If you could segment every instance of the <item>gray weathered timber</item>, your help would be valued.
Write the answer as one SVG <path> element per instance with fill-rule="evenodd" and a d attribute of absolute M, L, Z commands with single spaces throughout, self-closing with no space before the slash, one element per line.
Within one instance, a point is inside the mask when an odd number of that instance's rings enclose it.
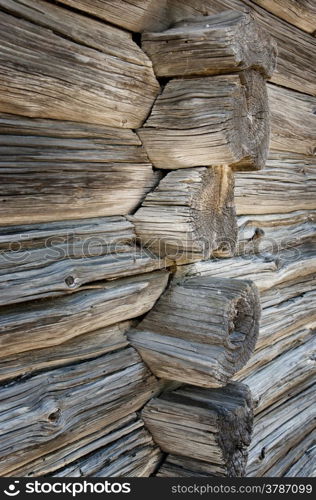
<path fill-rule="evenodd" d="M 275 154 L 274 151 L 282 151 L 286 152 L 288 156 L 288 160 L 292 160 L 292 153 L 315 157 L 316 151 L 316 97 L 314 97 L 268 83 L 268 87 L 267 85 L 271 117 L 271 136 L 270 149 L 274 158 Z"/>
<path fill-rule="evenodd" d="M 278 472 L 281 468 L 283 477 L 316 477 L 316 450 L 315 433 L 313 432 L 303 440 L 303 442 L 298 444 L 298 446 L 290 451 L 291 459 L 292 462 L 289 467 L 289 460 L 286 461 L 286 470 L 284 471 L 283 462 L 281 465 L 282 468 L 278 467 L 272 467 L 267 474 L 267 476 L 274 474 L 273 478 L 277 476 L 275 472 Z"/>
<path fill-rule="evenodd" d="M 269 139 L 269 122 L 268 99 L 264 78 L 255 70 L 248 70 L 235 74 L 197 78 L 177 79 L 169 81 L 156 101 L 149 117 L 142 128 L 138 131 L 150 159 L 156 167 L 164 169 L 174 169 L 198 166 L 235 165 L 235 169 L 259 169 L 263 167 L 267 156 Z"/>
<path fill-rule="evenodd" d="M 170 259 L 180 263 L 209 258 L 215 251 L 225 253 L 226 256 L 234 253 L 237 237 L 237 228 L 234 204 L 234 180 L 232 170 L 228 167 L 199 168 L 181 169 L 170 172 L 161 180 L 157 188 L 148 194 L 140 207 L 132 218 L 136 233 L 143 246 L 148 247 L 159 256 L 166 256 Z"/>
<path fill-rule="evenodd" d="M 249 451 L 249 455 L 247 467 L 247 476 L 253 477 L 264 476 L 268 475 L 268 471 L 294 447 L 310 434 L 315 427 L 315 416 L 314 393 L 315 377 L 309 380 L 309 386 L 300 391 L 298 386 L 296 389 L 297 394 L 285 400 L 282 404 L 278 403 L 266 409 L 255 417 L 254 422 L 254 431 Z"/>
<path fill-rule="evenodd" d="M 0 111 L 30 116 L 101 124 L 116 127 L 136 128 L 140 126 L 146 117 L 159 90 L 159 85 L 154 75 L 151 62 L 132 39 L 130 34 L 113 27 L 41 0 L 0 0 L 0 9 L 1 72 L 2 76 L 1 88 Z"/>
<path fill-rule="evenodd" d="M 227 11 L 211 16 L 201 16 L 177 23 L 166 31 L 160 32 L 144 33 L 142 37 L 142 47 L 152 60 L 154 69 L 157 76 L 166 77 L 197 75 L 202 76 L 233 72 L 251 68 L 258 70 L 266 77 L 270 77 L 275 69 L 277 52 L 276 43 L 254 20 L 251 16 L 237 11 Z"/>
<path fill-rule="evenodd" d="M 109 217 L 107 218 L 90 219 L 22 226 L 0 227 L 0 305 L 4 305 L 47 297 L 69 294 L 75 292 L 87 283 L 101 280 L 118 278 L 152 271 L 164 267 L 164 261 L 156 257 L 148 250 L 141 249 L 136 246 L 133 225 L 122 217 Z"/>
<path fill-rule="evenodd" d="M 142 420 L 133 416 L 129 424 L 100 439 L 94 445 L 97 451 L 90 453 L 91 444 L 87 446 L 88 450 L 81 449 L 82 456 L 76 462 L 53 474 L 56 477 L 131 477 L 148 477 L 153 473 L 162 458 L 162 454 L 157 445 L 155 445 L 149 432 L 145 429 Z M 85 451 L 89 453 L 86 457 Z"/>
<path fill-rule="evenodd" d="M 232 383 L 221 389 L 202 389 L 190 386 L 186 386 L 152 399 L 145 407 L 142 412 L 143 419 L 155 442 L 166 452 L 208 462 L 220 475 L 229 476 L 243 476 L 247 458 L 247 448 L 250 442 L 252 427 L 252 403 L 249 389 L 244 384 Z"/>
<path fill-rule="evenodd" d="M 2 307 L 0 319 L 0 357 L 4 357 L 34 351 L 41 349 L 58 346 L 88 332 L 109 326 L 125 320 L 139 316 L 150 310 L 167 285 L 168 273 L 163 271 L 159 271 L 133 277 L 106 282 L 100 282 L 88 285 L 81 290 L 68 296 Z"/>
<path fill-rule="evenodd" d="M 316 29 L 316 5 L 314 0 L 277 0 L 279 1 L 271 0 L 253 0 L 253 2 L 279 17 L 299 28 L 309 33 L 313 34 Z"/>
<path fill-rule="evenodd" d="M 156 475 L 158 477 L 208 477 L 225 476 L 225 474 L 222 467 L 218 465 L 212 464 L 204 461 L 181 456 L 180 455 L 168 454 L 165 460 L 162 465 L 159 469 Z"/>
<path fill-rule="evenodd" d="M 230 379 L 248 360 L 254 349 L 259 330 L 260 304 L 256 287 L 249 281 L 209 278 L 189 278 L 171 285 L 136 329 L 127 335 L 129 340 L 139 352 L 152 371 L 159 377 L 204 387 L 220 387 L 226 384 Z"/>
<path fill-rule="evenodd" d="M 82 218 L 129 214 L 136 208 L 147 192 L 151 190 L 158 181 L 146 154 L 137 135 L 133 131 L 95 125 L 56 120 L 36 119 L 1 113 L 0 118 L 0 214 L 1 224 L 14 225 Z"/>
<path fill-rule="evenodd" d="M 94 360 L 36 375 L 34 377 L 1 387 L 0 392 L 2 403 L 0 422 L 1 433 L 0 444 L 1 455 L 0 470 L 2 475 L 14 475 L 17 467 L 22 475 L 23 466 L 40 457 L 44 460 L 45 455 L 62 447 L 65 443 L 69 444 L 97 431 L 138 409 L 157 392 L 158 385 L 156 380 L 142 362 L 136 352 L 130 348 L 103 356 Z"/>

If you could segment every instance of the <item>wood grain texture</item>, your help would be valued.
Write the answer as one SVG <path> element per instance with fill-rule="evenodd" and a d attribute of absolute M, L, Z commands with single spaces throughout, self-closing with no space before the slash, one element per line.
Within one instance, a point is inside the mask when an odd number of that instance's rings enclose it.
<path fill-rule="evenodd" d="M 151 433 L 155 442 L 166 452 L 208 462 L 219 475 L 234 477 L 243 475 L 247 457 L 247 448 L 250 442 L 252 427 L 252 403 L 250 393 L 246 385 L 233 383 L 221 389 L 202 389 L 190 386 L 185 386 L 174 391 L 162 394 L 159 398 L 153 398 L 143 409 L 142 414 L 145 424 Z"/>
<path fill-rule="evenodd" d="M 220 466 L 206 462 L 204 461 L 181 456 L 180 455 L 168 454 L 165 460 L 159 469 L 156 475 L 158 477 L 207 477 L 224 476 L 223 470 Z"/>
<path fill-rule="evenodd" d="M 289 467 L 289 464 L 287 460 L 286 465 L 286 472 L 281 464 L 282 470 L 281 468 L 284 477 L 316 477 L 316 449 L 315 436 L 313 432 L 302 441 L 295 449 L 290 451 L 292 462 Z M 273 467 L 269 472 L 270 474 L 274 472 L 276 468 Z M 277 470 L 281 470 L 279 466 Z"/>
<path fill-rule="evenodd" d="M 121 216 L 55 223 L 51 223 L 21 226 L 0 227 L 0 305 L 4 305 L 47 297 L 69 294 L 75 292 L 87 283 L 102 280 L 109 280 L 151 271 L 164 267 L 164 261 L 157 258 L 148 250 L 141 249 L 136 246 L 133 225 Z"/>
<path fill-rule="evenodd" d="M 159 463 L 162 458 L 162 454 L 157 445 L 155 445 L 149 432 L 145 429 L 142 421 L 134 415 L 129 424 L 98 440 L 92 446 L 97 450 L 91 453 L 91 444 L 80 451 L 84 454 L 76 462 L 53 474 L 56 477 L 148 477 L 154 472 Z M 86 456 L 84 452 L 90 452 Z"/>
<path fill-rule="evenodd" d="M 279 0 L 276 2 L 273 0 L 252 0 L 257 4 L 263 8 L 297 27 L 309 33 L 313 34 L 316 29 L 316 23 L 315 19 L 316 13 L 316 6 L 314 0 Z"/>
<path fill-rule="evenodd" d="M 36 350 L 56 347 L 86 333 L 129 319 L 139 316 L 150 310 L 167 285 L 168 273 L 163 271 L 159 271 L 109 282 L 100 282 L 88 285 L 83 289 L 71 295 L 53 299 L 46 299 L 18 305 L 4 306 L 1 311 L 0 324 L 0 344 L 1 348 L 0 356 L 4 358 L 8 356 L 34 351 L 36 357 Z"/>
<path fill-rule="evenodd" d="M 19 474 L 24 465 L 40 457 L 44 460 L 45 455 L 94 432 L 100 430 L 141 407 L 157 390 L 157 382 L 144 365 L 135 351 L 130 347 L 122 351 L 106 355 L 95 360 L 43 373 L 22 381 L 2 387 L 1 392 L 2 407 L 0 418 L 1 433 L 0 446 L 1 451 L 0 468 L 2 475 L 15 475 L 15 468 L 19 467 Z"/>
<path fill-rule="evenodd" d="M 154 374 L 159 377 L 203 387 L 220 387 L 226 384 L 230 379 L 248 360 L 254 349 L 259 330 L 260 305 L 257 290 L 251 282 L 239 280 L 204 278 L 189 278 L 170 286 L 135 330 L 128 334 L 129 340 L 139 352 Z"/>
<path fill-rule="evenodd" d="M 144 125 L 138 132 L 150 159 L 157 168 L 173 169 L 197 166 L 235 165 L 235 169 L 259 169 L 264 166 L 268 151 L 269 135 L 269 121 L 268 100 L 264 78 L 256 71 L 249 70 L 236 74 L 198 78 L 177 79 L 169 81 L 155 103 L 150 116 Z"/>
<path fill-rule="evenodd" d="M 0 216 L 3 224 L 25 224 L 81 218 L 128 214 L 136 208 L 147 192 L 151 190 L 158 181 L 139 139 L 131 130 L 126 130 L 73 122 L 30 118 L 1 113 L 0 118 Z"/>
<path fill-rule="evenodd" d="M 113 27 L 41 0 L 0 0 L 1 68 L 2 77 L 1 88 L 0 111 L 35 117 L 58 119 L 100 124 L 116 127 L 136 128 L 140 126 L 146 117 L 159 90 L 159 85 L 155 78 L 150 61 L 127 33 Z"/>
<path fill-rule="evenodd" d="M 157 188 L 148 194 L 140 207 L 132 218 L 136 233 L 142 245 L 148 248 L 159 256 L 166 256 L 170 259 L 180 263 L 208 258 L 216 251 L 228 256 L 233 254 L 236 246 L 237 234 L 237 228 L 234 204 L 234 179 L 230 167 L 215 167 L 205 168 L 180 169 L 168 173 L 160 182 Z"/>
<path fill-rule="evenodd" d="M 237 11 L 227 11 L 213 16 L 202 16 L 177 23 L 166 31 L 160 32 L 144 33 L 142 37 L 142 48 L 149 56 L 153 63 L 155 74 L 161 77 L 168 77 L 196 75 L 202 76 L 233 72 L 252 68 L 261 72 L 264 77 L 270 77 L 275 69 L 277 52 L 276 43 L 253 19 L 250 15 L 244 14 Z"/>

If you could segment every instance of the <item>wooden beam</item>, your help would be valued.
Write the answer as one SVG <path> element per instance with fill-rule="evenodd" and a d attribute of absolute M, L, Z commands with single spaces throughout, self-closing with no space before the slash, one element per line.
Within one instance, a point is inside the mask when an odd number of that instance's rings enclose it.
<path fill-rule="evenodd" d="M 164 267 L 165 261 L 156 257 L 148 250 L 141 249 L 136 246 L 134 229 L 132 224 L 122 217 L 103 218 L 20 226 L 0 227 L 0 271 L 2 278 L 0 286 L 0 305 L 4 305 L 47 297 L 57 296 L 76 292 L 84 285 L 90 282 L 119 278 L 151 271 Z"/>
<path fill-rule="evenodd" d="M 180 169 L 168 173 L 160 182 L 157 188 L 148 194 L 141 206 L 131 219 L 135 225 L 135 231 L 143 246 L 147 247 L 161 257 L 166 256 L 170 259 L 180 263 L 208 258 L 216 251 L 227 256 L 233 254 L 236 246 L 237 234 L 237 229 L 233 198 L 234 177 L 231 170 L 227 167 L 200 168 Z"/>
<path fill-rule="evenodd" d="M 159 469 L 156 475 L 158 477 L 209 477 L 224 476 L 223 470 L 221 466 L 209 463 L 204 461 L 181 456 L 180 455 L 168 454 L 165 460 L 162 465 Z"/>
<path fill-rule="evenodd" d="M 256 287 L 250 281 L 206 278 L 188 278 L 171 285 L 136 329 L 127 336 L 132 344 L 139 352 L 154 374 L 159 377 L 204 387 L 220 387 L 226 384 L 230 379 L 248 360 L 254 349 L 259 330 L 260 305 Z"/>
<path fill-rule="evenodd" d="M 268 101 L 264 78 L 256 71 L 249 70 L 236 74 L 198 78 L 175 79 L 168 82 L 162 93 L 157 99 L 150 115 L 143 128 L 138 131 L 150 159 L 156 168 L 171 169 L 199 166 L 235 165 L 236 169 L 259 169 L 264 166 L 268 150 L 269 134 L 269 124 Z"/>
<path fill-rule="evenodd" d="M 153 63 L 155 74 L 161 77 L 168 77 L 196 75 L 206 76 L 239 71 L 252 68 L 261 72 L 265 78 L 271 77 L 276 65 L 276 58 L 277 52 L 276 43 L 254 20 L 250 15 L 230 10 L 211 16 L 202 16 L 177 23 L 166 31 L 160 32 L 144 33 L 142 37 L 142 48 L 149 56 Z"/>
<path fill-rule="evenodd" d="M 308 436 L 292 450 L 287 455 L 278 466 L 274 466 L 267 475 L 274 474 L 273 477 L 277 477 L 276 471 L 282 471 L 283 477 L 315 477 L 316 463 L 316 455 L 315 436 L 313 432 Z M 291 458 L 289 459 L 289 454 Z"/>
<path fill-rule="evenodd" d="M 33 119 L 7 114 L 0 114 L 0 216 L 3 224 L 15 225 L 93 217 L 128 214 L 136 208 L 147 192 L 159 181 L 135 132 L 128 130 L 65 121 Z"/>
<path fill-rule="evenodd" d="M 0 0 L 1 84 L 0 111 L 34 117 L 49 118 L 107 125 L 113 127 L 135 128 L 141 126 L 149 111 L 159 90 L 159 85 L 154 75 L 151 63 L 147 57 L 132 39 L 131 35 L 116 28 L 86 17 L 74 12 L 41 0 L 20 1 Z"/>
<path fill-rule="evenodd" d="M 249 390 L 246 385 L 233 383 L 221 389 L 207 390 L 188 386 L 163 394 L 158 398 L 154 398 L 147 404 L 142 412 L 142 416 L 146 425 L 151 433 L 155 442 L 166 452 L 204 461 L 215 466 L 219 470 L 221 475 L 233 477 L 243 475 L 247 457 L 247 448 L 250 442 L 252 426 L 252 403 Z"/>
<path fill-rule="evenodd" d="M 53 452 L 63 446 L 79 440 L 111 424 L 142 407 L 147 400 L 157 392 L 158 384 L 133 349 L 128 348 L 123 351 L 108 354 L 94 360 L 36 375 L 32 377 L 0 388 L 2 404 L 0 448 L 1 452 L 0 467 L 1 474 L 13 476 L 17 467 L 22 474 L 23 466 L 40 457 L 44 459 L 45 455 Z"/>
<path fill-rule="evenodd" d="M 314 0 L 279 0 L 276 2 L 273 0 L 252 0 L 257 4 L 282 19 L 307 32 L 313 34 L 316 29 L 315 17 L 316 15 L 316 6 Z"/>

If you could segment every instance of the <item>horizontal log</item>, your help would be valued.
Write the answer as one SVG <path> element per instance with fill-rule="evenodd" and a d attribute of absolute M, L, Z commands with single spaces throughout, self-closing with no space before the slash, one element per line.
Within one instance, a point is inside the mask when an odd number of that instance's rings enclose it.
<path fill-rule="evenodd" d="M 303 442 L 298 445 L 295 449 L 290 452 L 292 462 L 289 468 L 289 460 L 286 460 L 286 466 L 284 459 L 277 469 L 282 471 L 284 477 L 316 477 L 316 455 L 315 436 L 313 431 L 310 435 L 305 438 Z M 274 473 L 276 466 L 269 470 L 269 474 Z M 287 469 L 284 474 L 284 464 Z M 296 461 L 293 463 L 294 456 Z"/>
<path fill-rule="evenodd" d="M 163 394 L 158 398 L 154 398 L 147 404 L 142 412 L 142 417 L 154 440 L 163 451 L 207 462 L 218 470 L 220 475 L 231 476 L 239 476 L 243 475 L 247 457 L 247 448 L 250 442 L 252 426 L 252 403 L 249 390 L 246 385 L 234 383 L 220 389 L 207 390 L 188 386 Z"/>
<path fill-rule="evenodd" d="M 81 218 L 129 214 L 139 205 L 146 193 L 152 189 L 158 180 L 137 135 L 130 130 L 64 121 L 33 119 L 2 113 L 0 117 L 0 213 L 2 224 L 25 224 Z"/>
<path fill-rule="evenodd" d="M 313 407 L 314 395 L 314 391 L 313 380 L 310 379 L 310 386 L 300 392 L 296 396 L 287 398 L 281 405 L 276 403 L 275 407 L 268 408 L 255 417 L 254 422 L 254 430 L 252 440 L 249 449 L 249 455 L 247 469 L 247 476 L 252 477 L 259 477 L 267 475 L 269 470 L 282 458 L 286 456 L 290 449 L 302 441 L 314 428 L 314 411 Z"/>
<path fill-rule="evenodd" d="M 67 222 L 42 224 L 23 226 L 0 227 L 0 250 L 2 246 L 0 257 L 0 305 L 6 305 L 41 298 L 74 293 L 87 283 L 101 280 L 118 278 L 155 270 L 164 267 L 164 261 L 157 258 L 148 250 L 141 249 L 136 246 L 134 230 L 132 224 L 122 217 L 108 217 Z"/>
<path fill-rule="evenodd" d="M 315 31 L 315 25 L 316 7 L 313 0 L 279 0 L 276 2 L 273 0 L 252 0 L 257 4 L 272 13 L 299 28 L 309 33 L 313 34 Z"/>
<path fill-rule="evenodd" d="M 131 35 L 118 29 L 64 8 L 41 0 L 20 1 L 0 0 L 1 50 L 1 71 L 2 75 L 0 111 L 28 116 L 102 124 L 114 127 L 135 128 L 141 126 L 149 111 L 159 90 L 159 85 L 154 75 L 151 62 L 132 39 Z"/>
<path fill-rule="evenodd" d="M 268 151 L 269 135 L 269 123 L 268 100 L 264 78 L 256 71 L 249 70 L 236 74 L 198 78 L 177 79 L 169 81 L 156 101 L 149 117 L 142 128 L 138 131 L 150 159 L 157 168 L 172 169 L 200 166 L 235 165 L 235 169 L 259 169 L 264 166 Z"/>
<path fill-rule="evenodd" d="M 254 20 L 250 15 L 234 11 L 227 11 L 211 16 L 204 16 L 177 23 L 165 31 L 161 32 L 144 33 L 142 37 L 142 48 L 149 56 L 153 63 L 155 74 L 161 77 L 167 77 L 197 75 L 204 76 L 239 71 L 252 68 L 261 72 L 266 78 L 271 76 L 275 68 L 277 52 L 276 43 Z"/>
<path fill-rule="evenodd" d="M 158 471 L 156 475 L 158 477 L 209 477 L 222 476 L 224 475 L 221 466 L 220 466 L 203 461 L 189 458 L 178 455 L 169 454 Z"/>
<path fill-rule="evenodd" d="M 133 277 L 88 285 L 81 290 L 68 296 L 3 307 L 0 322 L 0 358 L 32 351 L 36 354 L 36 350 L 59 346 L 83 334 L 139 316 L 150 310 L 167 285 L 168 272 L 160 271 Z"/>
<path fill-rule="evenodd" d="M 316 98 L 278 86 L 272 84 L 268 84 L 268 93 L 271 116 L 271 136 L 270 149 L 272 152 L 277 151 L 284 151 L 288 153 L 296 153 L 309 156 L 315 156 L 316 150 Z"/>
<path fill-rule="evenodd" d="M 229 255 L 233 254 L 236 246 L 237 232 L 236 220 L 233 199 L 233 191 L 234 181 L 232 171 L 227 167 L 205 167 L 171 171 L 163 178 L 156 189 L 148 194 L 140 207 L 132 218 L 136 233 L 142 244 L 160 256 L 165 256 L 180 263 L 208 258 L 216 251 L 225 253 Z"/>
<path fill-rule="evenodd" d="M 2 475 L 15 475 L 15 469 L 19 467 L 19 473 L 23 471 L 23 466 L 36 459 L 54 451 L 65 445 L 78 440 L 109 425 L 132 412 L 137 410 L 158 390 L 157 382 L 144 365 L 135 351 L 129 347 L 123 351 L 103 356 L 94 360 L 40 374 L 25 380 L 0 388 L 2 402 L 0 447 L 1 451 L 0 470 Z"/>
<path fill-rule="evenodd" d="M 96 451 L 91 454 L 91 446 L 86 446 L 87 450 L 80 451 L 90 451 L 88 455 L 83 456 L 73 464 L 71 464 L 62 470 L 52 474 L 56 477 L 149 477 L 154 471 L 162 458 L 161 450 L 153 443 L 152 437 L 144 427 L 143 422 L 135 416 L 128 425 L 98 440 L 100 442 L 94 444 Z"/>
<path fill-rule="evenodd" d="M 235 174 L 235 197 L 236 211 L 238 215 L 259 214 L 274 214 L 289 213 L 301 210 L 309 210 L 316 209 L 315 197 L 316 195 L 316 162 L 314 158 L 308 158 L 296 157 L 291 153 L 290 159 L 288 153 L 275 154 L 270 152 L 264 171 L 258 172 L 249 172 L 245 173 L 239 172 Z"/>
<path fill-rule="evenodd" d="M 204 387 L 222 387 L 247 362 L 253 351 L 258 336 L 260 311 L 259 298 L 255 286 L 248 281 L 206 278 L 190 278 L 170 286 L 136 329 L 127 335 L 129 340 L 139 352 L 154 374 L 159 377 Z"/>

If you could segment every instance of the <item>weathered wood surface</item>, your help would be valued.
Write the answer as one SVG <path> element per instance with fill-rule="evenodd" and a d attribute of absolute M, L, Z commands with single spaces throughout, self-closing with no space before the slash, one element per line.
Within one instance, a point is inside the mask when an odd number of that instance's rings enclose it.
<path fill-rule="evenodd" d="M 1 88 L 0 111 L 30 116 L 101 124 L 116 127 L 135 128 L 141 126 L 149 111 L 159 90 L 159 85 L 154 75 L 151 62 L 132 39 L 131 35 L 114 27 L 41 0 L 0 0 L 0 16 L 1 68 L 2 77 Z"/>
<path fill-rule="evenodd" d="M 269 138 L 269 122 L 268 99 L 264 78 L 255 70 L 248 70 L 236 74 L 196 78 L 177 79 L 169 81 L 156 101 L 149 117 L 142 128 L 138 132 L 150 159 L 156 168 L 171 169 L 200 166 L 210 166 L 235 164 L 238 169 L 259 169 L 264 166 L 267 157 Z"/>
<path fill-rule="evenodd" d="M 168 273 L 163 271 L 160 271 L 109 282 L 100 282 L 88 285 L 82 290 L 70 295 L 53 299 L 46 299 L 18 305 L 4 306 L 1 311 L 0 324 L 0 355 L 3 359 L 8 356 L 34 351 L 36 357 L 36 350 L 58 346 L 88 332 L 109 326 L 125 320 L 139 316 L 150 310 L 167 285 Z"/>
<path fill-rule="evenodd" d="M 254 431 L 249 451 L 249 455 L 247 469 L 247 475 L 251 477 L 255 477 L 267 475 L 269 470 L 295 446 L 299 443 L 314 429 L 315 423 L 314 384 L 315 379 L 310 379 L 310 385 L 301 392 L 296 395 L 285 400 L 283 404 L 277 404 L 272 407 L 268 408 L 255 417 L 254 422 Z"/>
<path fill-rule="evenodd" d="M 163 378 L 204 387 L 220 387 L 226 384 L 230 379 L 248 360 L 254 349 L 259 330 L 260 304 L 256 287 L 250 281 L 206 278 L 190 278 L 171 285 L 136 329 L 127 335 L 129 339 L 139 352 L 154 374 Z"/>
<path fill-rule="evenodd" d="M 125 321 L 114 325 L 87 332 L 56 345 L 19 352 L 0 358 L 0 382 L 19 377 L 24 377 L 40 370 L 46 370 L 97 357 L 112 351 L 118 350 L 128 345 L 126 334 L 133 324 L 133 321 Z"/>
<path fill-rule="evenodd" d="M 43 373 L 22 381 L 2 387 L 0 391 L 2 403 L 0 418 L 1 437 L 0 442 L 1 455 L 0 470 L 2 475 L 15 475 L 15 468 L 22 472 L 23 466 L 40 457 L 44 460 L 45 455 L 82 438 L 105 427 L 134 411 L 138 410 L 157 390 L 158 384 L 132 348 L 100 357 L 95 360 Z"/>
<path fill-rule="evenodd" d="M 316 31 L 316 6 L 314 0 L 278 0 L 277 2 L 274 0 L 253 0 L 253 2 L 279 17 L 305 31 L 312 34 Z"/>
<path fill-rule="evenodd" d="M 294 212 L 300 210 L 309 210 L 316 209 L 316 162 L 314 158 L 303 158 L 291 153 L 290 158 L 288 153 L 275 154 L 271 151 L 265 167 L 261 172 L 246 172 L 248 173 L 237 172 L 235 176 L 235 197 L 236 211 L 238 215 L 259 214 L 277 214 Z"/>
<path fill-rule="evenodd" d="M 4 305 L 47 297 L 57 296 L 75 292 L 87 283 L 102 280 L 114 279 L 156 270 L 164 267 L 165 261 L 158 258 L 148 250 L 142 249 L 136 246 L 133 225 L 122 217 L 110 217 L 57 223 L 22 226 L 0 227 L 0 305 Z"/>
<path fill-rule="evenodd" d="M 311 96 L 271 84 L 267 85 L 271 117 L 271 137 L 270 148 L 273 157 L 274 150 L 287 152 L 289 160 L 292 158 L 291 153 L 295 153 L 315 157 L 316 151 L 316 98 Z"/>
<path fill-rule="evenodd" d="M 234 383 L 220 389 L 202 389 L 190 386 L 186 386 L 171 392 L 162 394 L 159 398 L 154 398 L 147 404 L 142 412 L 143 419 L 155 442 L 166 452 L 204 461 L 215 466 L 214 468 L 220 475 L 237 476 L 243 475 L 247 457 L 247 448 L 250 442 L 252 427 L 252 403 L 250 393 L 246 385 Z"/>
<path fill-rule="evenodd" d="M 223 476 L 224 474 L 221 466 L 209 463 L 201 460 L 193 459 L 186 457 L 178 455 L 169 454 L 158 471 L 156 475 L 158 477 L 208 477 Z"/>
<path fill-rule="evenodd" d="M 98 440 L 100 442 L 94 444 L 96 451 L 92 453 L 90 450 L 91 446 L 87 445 L 87 450 L 81 449 L 82 454 L 85 451 L 90 452 L 87 456 L 83 455 L 75 464 L 71 464 L 62 470 L 54 474 L 55 477 L 135 477 L 148 477 L 154 472 L 162 457 L 161 451 L 154 443 L 151 436 L 145 428 L 143 423 L 136 415 L 131 417 L 131 422 L 124 427 Z"/>
<path fill-rule="evenodd" d="M 314 431 L 302 442 L 291 454 L 292 456 L 296 452 L 295 456 L 296 460 L 289 468 L 287 462 L 287 469 L 283 476 L 286 477 L 316 477 L 316 445 Z M 274 467 L 269 472 L 273 472 Z"/>
<path fill-rule="evenodd" d="M 177 23 L 166 31 L 160 32 L 144 33 L 142 37 L 142 48 L 149 56 L 153 63 L 155 74 L 161 77 L 167 77 L 197 75 L 202 76 L 233 72 L 251 68 L 258 70 L 267 78 L 271 76 L 275 68 L 277 52 L 276 42 L 257 24 L 251 16 L 237 11 L 227 11 L 213 16 L 204 16 Z"/>
<path fill-rule="evenodd" d="M 147 247 L 159 256 L 165 256 L 180 263 L 209 258 L 216 250 L 232 256 L 236 247 L 237 231 L 236 218 L 233 199 L 234 195 L 234 178 L 230 168 L 226 167 L 180 169 L 170 172 L 161 180 L 157 188 L 148 194 L 141 206 L 132 218 L 136 233 L 143 246 Z"/>
<path fill-rule="evenodd" d="M 8 114 L 0 114 L 0 215 L 2 224 L 25 224 L 81 218 L 128 214 L 136 208 L 147 192 L 151 190 L 158 181 L 139 139 L 133 131 L 65 121 L 31 119 Z"/>

